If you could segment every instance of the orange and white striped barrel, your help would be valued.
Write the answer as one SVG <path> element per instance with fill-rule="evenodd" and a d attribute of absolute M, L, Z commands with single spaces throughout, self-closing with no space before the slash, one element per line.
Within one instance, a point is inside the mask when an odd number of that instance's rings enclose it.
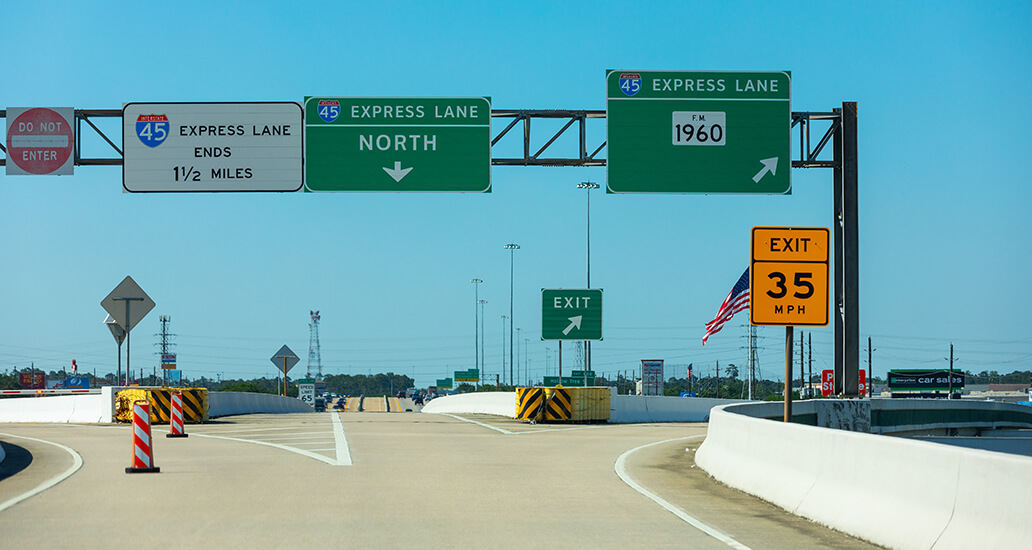
<path fill-rule="evenodd" d="M 150 406 L 147 400 L 139 400 L 134 402 L 133 417 L 133 437 L 131 466 L 125 469 L 126 473 L 158 473 L 161 469 L 154 466 L 150 419 Z"/>
<path fill-rule="evenodd" d="M 165 436 L 168 438 L 175 438 L 188 437 L 184 429 L 183 397 L 181 392 L 174 392 L 171 397 L 170 433 Z"/>

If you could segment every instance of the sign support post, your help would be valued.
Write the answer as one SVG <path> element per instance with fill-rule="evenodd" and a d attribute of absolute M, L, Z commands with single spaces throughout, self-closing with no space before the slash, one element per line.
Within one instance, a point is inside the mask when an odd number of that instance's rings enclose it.
<path fill-rule="evenodd" d="M 126 323 L 127 327 L 131 327 L 132 325 L 130 321 L 130 301 L 142 301 L 145 299 L 141 297 L 116 297 L 112 300 L 119 301 L 124 301 L 125 305 Z M 126 360 L 126 379 L 125 384 L 128 385 L 130 366 L 130 352 L 131 348 L 130 337 L 130 330 L 126 329 L 126 345 L 127 349 Z"/>
<path fill-rule="evenodd" d="M 784 398 L 784 422 L 792 422 L 792 395 L 791 391 L 792 373 L 792 357 L 794 333 L 794 327 L 790 325 L 786 327 L 785 375 Z"/>

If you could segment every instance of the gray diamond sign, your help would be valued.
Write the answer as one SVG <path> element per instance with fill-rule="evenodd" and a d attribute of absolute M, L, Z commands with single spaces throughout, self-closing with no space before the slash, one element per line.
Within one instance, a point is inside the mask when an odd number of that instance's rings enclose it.
<path fill-rule="evenodd" d="M 296 355 L 287 345 L 283 345 L 270 359 L 276 367 L 284 373 L 284 376 L 300 360 Z"/>
<path fill-rule="evenodd" d="M 102 306 L 127 333 L 154 308 L 155 303 L 130 276 L 127 276 L 110 294 L 101 301 Z"/>

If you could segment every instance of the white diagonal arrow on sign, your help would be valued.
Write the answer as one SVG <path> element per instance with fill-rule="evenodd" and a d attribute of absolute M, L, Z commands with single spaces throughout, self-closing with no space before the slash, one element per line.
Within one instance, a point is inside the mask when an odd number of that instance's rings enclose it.
<path fill-rule="evenodd" d="M 571 322 L 563 331 L 563 336 L 568 335 L 570 331 L 574 328 L 580 329 L 582 321 L 583 316 L 576 316 L 568 318 Z"/>
<path fill-rule="evenodd" d="M 776 171 L 778 160 L 778 157 L 759 160 L 765 166 L 752 178 L 757 184 L 769 171 L 772 175 L 776 175 Z"/>
<path fill-rule="evenodd" d="M 383 170 L 389 174 L 396 182 L 400 182 L 413 168 L 413 167 L 402 169 L 400 160 L 394 163 L 394 168 L 390 169 L 386 167 L 383 167 Z"/>

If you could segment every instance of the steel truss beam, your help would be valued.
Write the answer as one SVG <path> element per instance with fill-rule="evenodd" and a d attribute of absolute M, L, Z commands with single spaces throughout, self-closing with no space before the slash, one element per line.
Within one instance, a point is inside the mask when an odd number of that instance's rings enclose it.
<path fill-rule="evenodd" d="M 492 165 L 509 166 L 606 166 L 606 159 L 597 157 L 607 145 L 604 140 L 589 151 L 587 140 L 587 123 L 589 119 L 605 120 L 606 110 L 492 110 L 491 118 L 510 121 L 491 141 L 492 148 L 522 122 L 523 157 L 492 157 Z M 121 111 L 114 109 L 76 109 L 75 114 L 75 164 L 80 166 L 103 165 L 110 166 L 123 164 L 122 152 L 119 146 L 94 123 L 94 119 L 121 118 Z M 791 129 L 799 128 L 799 160 L 791 161 L 794 168 L 836 168 L 836 160 L 818 160 L 828 143 L 839 129 L 841 122 L 840 109 L 829 112 L 792 112 Z M 545 120 L 567 119 L 566 124 L 532 154 L 531 124 L 534 119 Z M 541 156 L 561 137 L 575 125 L 578 133 L 578 147 L 575 155 L 545 157 Z M 99 157 L 83 157 L 81 148 L 84 125 L 111 148 L 113 155 Z M 811 130 L 813 121 L 826 121 L 830 124 L 816 145 L 811 144 Z M 6 119 L 6 110 L 0 110 L 0 118 Z M 0 142 L 0 151 L 7 152 L 4 144 Z M 0 160 L 0 166 L 6 165 L 6 157 Z"/>

